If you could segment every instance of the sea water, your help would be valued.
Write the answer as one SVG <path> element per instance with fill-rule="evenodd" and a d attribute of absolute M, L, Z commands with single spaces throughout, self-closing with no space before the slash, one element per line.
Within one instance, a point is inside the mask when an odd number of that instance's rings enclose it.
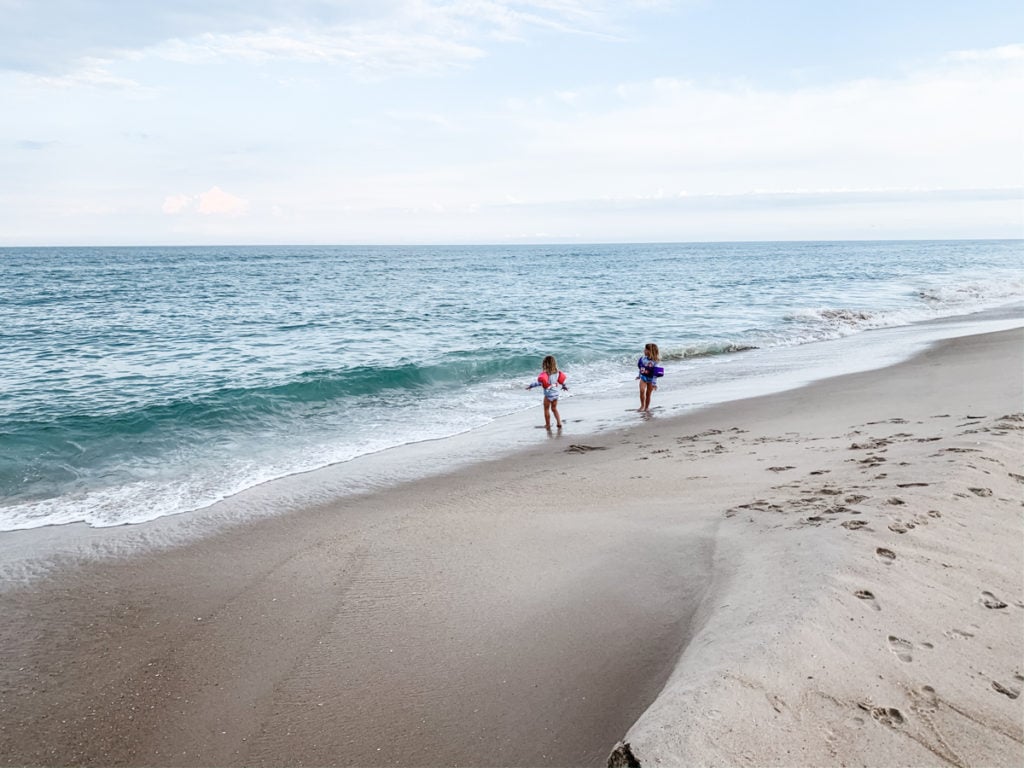
<path fill-rule="evenodd" d="M 571 246 L 74 248 L 0 249 L 0 531 L 81 522 L 101 528 L 198 510 L 271 481 L 294 484 L 296 474 L 340 466 L 350 489 L 364 488 L 371 466 L 392 466 L 377 478 L 409 476 L 394 469 L 411 458 L 408 446 L 466 445 L 465 435 L 483 436 L 472 449 L 434 450 L 431 472 L 458 456 L 462 461 L 542 440 L 539 390 L 525 391 L 549 353 L 570 376 L 565 402 L 566 433 L 575 435 L 634 422 L 636 361 L 647 341 L 659 343 L 666 372 L 654 404 L 677 411 L 886 362 L 909 353 L 921 322 L 1019 304 L 1024 296 L 1021 241 L 664 244 Z M 1020 311 L 1010 310 L 1011 324 L 1020 324 Z"/>

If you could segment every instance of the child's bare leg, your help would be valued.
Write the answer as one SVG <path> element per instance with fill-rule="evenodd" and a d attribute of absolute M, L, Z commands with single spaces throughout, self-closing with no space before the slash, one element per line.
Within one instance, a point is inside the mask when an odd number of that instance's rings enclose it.
<path fill-rule="evenodd" d="M 645 396 L 644 411 L 649 410 L 650 406 L 651 399 L 654 389 L 656 389 L 655 385 L 648 383 Z"/>
<path fill-rule="evenodd" d="M 639 383 L 640 411 L 644 411 L 645 394 L 646 386 L 647 386 L 645 382 L 641 380 Z"/>
<path fill-rule="evenodd" d="M 545 399 L 543 403 L 545 426 L 549 430 L 551 426 L 551 401 Z"/>
<path fill-rule="evenodd" d="M 550 401 L 551 409 L 554 415 L 556 422 L 556 426 L 561 429 L 562 423 L 558 409 L 558 400 L 553 400 L 555 401 Z"/>

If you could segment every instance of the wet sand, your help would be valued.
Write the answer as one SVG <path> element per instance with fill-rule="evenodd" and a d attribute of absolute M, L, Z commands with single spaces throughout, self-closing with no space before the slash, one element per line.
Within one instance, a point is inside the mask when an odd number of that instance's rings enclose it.
<path fill-rule="evenodd" d="M 1024 579 L 1021 551 L 1022 337 L 1014 331 L 949 341 L 905 364 L 673 418 L 650 418 L 629 430 L 584 438 L 564 434 L 530 451 L 446 475 L 288 515 L 245 523 L 184 546 L 60 568 L 39 581 L 0 592 L 0 765 L 602 765 L 620 738 L 642 764 L 1016 764 L 1020 755 Z"/>

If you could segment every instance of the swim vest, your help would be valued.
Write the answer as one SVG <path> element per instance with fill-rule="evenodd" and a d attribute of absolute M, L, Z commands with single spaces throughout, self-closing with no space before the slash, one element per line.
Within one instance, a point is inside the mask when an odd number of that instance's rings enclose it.
<path fill-rule="evenodd" d="M 645 357 L 640 357 L 637 364 L 641 374 L 645 376 L 656 378 L 664 376 L 664 371 L 663 367 L 655 366 L 653 361 Z"/>
<path fill-rule="evenodd" d="M 547 372 L 543 372 L 538 376 L 537 381 L 545 388 L 550 388 L 550 377 Z M 567 377 L 564 372 L 558 371 L 557 384 L 564 386 Z"/>

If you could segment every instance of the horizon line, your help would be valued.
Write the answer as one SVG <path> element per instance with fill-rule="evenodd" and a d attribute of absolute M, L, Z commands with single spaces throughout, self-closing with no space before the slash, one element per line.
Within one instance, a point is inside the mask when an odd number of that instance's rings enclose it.
<path fill-rule="evenodd" d="M 274 242 L 240 243 L 223 242 L 213 243 L 145 243 L 125 244 L 109 243 L 87 244 L 83 243 L 0 245 L 0 250 L 73 248 L 237 248 L 370 247 L 401 248 L 436 247 L 495 247 L 542 246 L 675 245 L 742 244 L 808 243 L 893 242 L 1022 242 L 1024 238 L 1023 234 L 1018 237 L 982 237 L 930 238 L 923 237 L 857 238 L 823 239 L 819 238 L 770 239 L 676 240 L 634 240 L 582 241 L 574 240 L 494 241 L 378 242 Z"/>

